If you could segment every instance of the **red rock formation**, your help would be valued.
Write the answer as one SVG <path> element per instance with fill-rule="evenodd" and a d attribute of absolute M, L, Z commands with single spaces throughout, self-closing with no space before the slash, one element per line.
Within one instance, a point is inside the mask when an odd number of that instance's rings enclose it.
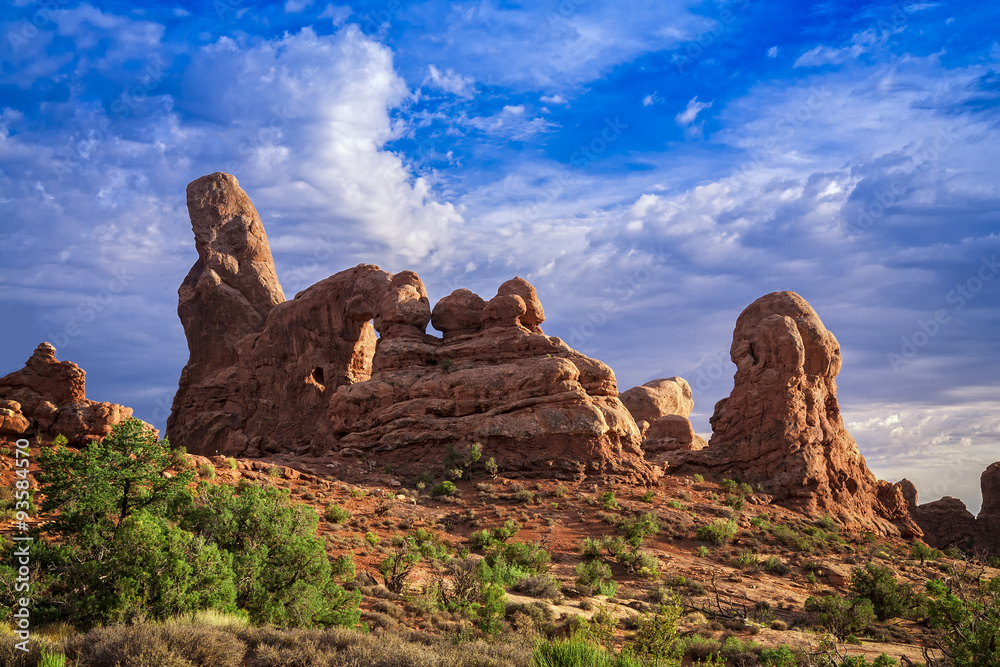
<path fill-rule="evenodd" d="M 976 520 L 976 534 L 975 545 L 989 554 L 1000 558 L 1000 462 L 994 462 L 985 469 L 981 476 L 982 506 Z"/>
<path fill-rule="evenodd" d="M 187 192 L 200 258 L 180 289 L 180 312 L 191 351 L 167 426 L 171 442 L 201 455 L 232 454 L 250 457 L 286 451 L 322 457 L 348 448 L 387 462 L 398 472 L 421 472 L 439 467 L 448 445 L 477 442 L 508 471 L 564 477 L 598 473 L 649 483 L 660 474 L 642 459 L 636 424 L 619 400 L 613 371 L 541 332 L 544 312 L 533 287 L 519 277 L 504 283 L 489 303 L 465 289 L 440 300 L 432 313 L 423 283 L 413 271 L 392 274 L 364 264 L 327 278 L 282 304 L 262 226 L 245 194 L 230 175 L 216 174 L 191 183 Z M 218 268 L 212 278 L 207 257 L 213 266 L 234 267 L 228 283 Z M 218 329 L 207 342 L 201 329 L 210 318 Z M 443 340 L 425 333 L 431 321 L 444 335 Z"/>
<path fill-rule="evenodd" d="M 642 447 L 647 457 L 654 461 L 657 455 L 678 450 L 700 450 L 706 446 L 705 440 L 695 434 L 693 427 L 688 418 L 693 408 L 693 394 L 690 386 L 682 377 L 652 380 L 641 386 L 632 388 L 622 393 L 620 398 L 633 417 L 644 439 Z"/>
<path fill-rule="evenodd" d="M 964 502 L 957 498 L 946 496 L 938 500 L 923 504 L 918 504 L 918 495 L 916 487 L 906 478 L 895 484 L 905 498 L 911 515 L 924 533 L 923 539 L 928 545 L 942 550 L 952 546 L 967 549 L 974 545 L 977 549 L 982 546 L 983 538 L 977 519 L 967 508 Z"/>
<path fill-rule="evenodd" d="M 671 460 L 677 470 L 709 470 L 760 486 L 779 503 L 815 516 L 828 514 L 846 524 L 885 534 L 920 535 L 920 530 L 909 516 L 905 500 L 897 487 L 875 478 L 842 421 L 837 400 L 835 378 L 841 367 L 840 345 L 806 301 L 794 292 L 776 292 L 762 297 L 746 308 L 737 320 L 730 355 L 737 366 L 732 394 L 718 403 L 712 418 L 713 434 L 708 447 L 698 452 L 676 452 Z"/>
<path fill-rule="evenodd" d="M 46 342 L 39 345 L 23 369 L 14 372 L 0 379 L 0 430 L 0 434 L 18 435 L 27 434 L 49 440 L 60 434 L 64 435 L 71 445 L 77 446 L 104 437 L 114 425 L 132 416 L 132 409 L 116 404 L 88 400 L 85 395 L 85 372 L 72 362 L 56 360 L 54 347 Z"/>

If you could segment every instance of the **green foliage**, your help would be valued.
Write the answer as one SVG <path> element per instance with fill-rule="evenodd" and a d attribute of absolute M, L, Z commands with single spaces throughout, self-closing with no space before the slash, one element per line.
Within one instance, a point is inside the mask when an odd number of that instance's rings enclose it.
<path fill-rule="evenodd" d="M 912 593 L 908 587 L 898 584 L 891 570 L 886 567 L 869 562 L 864 568 L 858 567 L 854 568 L 850 586 L 855 595 L 870 600 L 877 618 L 882 621 L 901 616 L 911 607 Z"/>
<path fill-rule="evenodd" d="M 437 496 L 450 496 L 455 493 L 456 487 L 454 483 L 446 480 L 433 487 L 431 491 L 432 495 Z"/>
<path fill-rule="evenodd" d="M 932 627 L 945 629 L 946 654 L 953 667 L 982 667 L 1000 665 L 1000 601 L 1000 576 L 991 580 L 981 581 L 976 588 L 957 588 L 953 590 L 939 580 L 927 581 L 926 588 L 929 597 L 928 606 L 928 621 Z"/>
<path fill-rule="evenodd" d="M 484 465 L 484 469 L 491 479 L 495 479 L 498 475 L 499 467 L 494 458 L 490 456 L 486 461 Z"/>
<path fill-rule="evenodd" d="M 682 510 L 686 508 L 680 501 L 674 500 L 670 500 L 667 504 L 670 508 Z"/>
<path fill-rule="evenodd" d="M 198 466 L 197 470 L 200 477 L 211 480 L 215 479 L 216 475 L 216 470 L 214 465 L 209 462 L 204 462 Z"/>
<path fill-rule="evenodd" d="M 821 598 L 810 596 L 805 602 L 805 610 L 815 615 L 819 623 L 839 639 L 843 639 L 862 630 L 875 620 L 875 614 L 871 601 L 865 598 L 846 599 L 838 596 L 828 595 Z"/>
<path fill-rule="evenodd" d="M 697 539 L 712 542 L 718 545 L 724 544 L 730 541 L 735 535 L 737 531 L 737 525 L 734 520 L 718 520 L 706 526 L 698 528 L 696 534 Z"/>
<path fill-rule="evenodd" d="M 109 436 L 76 453 L 62 447 L 41 450 L 38 457 L 40 492 L 46 496 L 40 510 L 48 514 L 58 509 L 59 513 L 46 523 L 45 532 L 65 537 L 80 536 L 89 543 L 103 542 L 107 545 L 114 543 L 119 526 L 135 512 L 145 511 L 154 516 L 175 517 L 191 499 L 187 487 L 194 476 L 190 471 L 171 476 L 163 475 L 171 466 L 169 442 L 160 439 L 140 420 L 131 418 L 114 426 Z"/>
<path fill-rule="evenodd" d="M 796 656 L 790 648 L 786 645 L 782 644 L 776 648 L 767 648 L 762 650 L 759 658 L 760 664 L 764 666 L 783 667 L 797 667 L 798 663 Z"/>
<path fill-rule="evenodd" d="M 40 651 L 40 659 L 38 663 L 38 667 L 66 667 L 66 656 L 60 653 L 49 652 L 44 646 Z"/>
<path fill-rule="evenodd" d="M 692 478 L 694 482 L 699 483 L 703 483 L 704 479 L 703 475 L 699 474 L 695 473 Z"/>
<path fill-rule="evenodd" d="M 632 519 L 628 519 L 620 523 L 619 527 L 625 535 L 625 540 L 630 546 L 637 547 L 641 545 L 646 538 L 658 533 L 660 527 L 655 514 L 650 512 L 646 512 Z"/>
<path fill-rule="evenodd" d="M 520 530 L 521 526 L 516 521 L 508 520 L 502 526 L 491 529 L 485 529 L 473 532 L 470 536 L 470 541 L 475 548 L 484 549 L 488 549 L 508 540 Z"/>
<path fill-rule="evenodd" d="M 705 546 L 703 545 L 698 547 L 698 555 L 703 558 L 708 558 L 710 554 L 710 550 Z"/>
<path fill-rule="evenodd" d="M 742 569 L 756 568 L 760 563 L 758 556 L 753 551 L 745 549 L 741 549 L 738 553 L 732 560 L 734 565 Z"/>
<path fill-rule="evenodd" d="M 738 512 L 745 509 L 746 503 L 745 498 L 741 495 L 727 494 L 723 502 L 723 504 Z"/>
<path fill-rule="evenodd" d="M 609 491 L 599 495 L 598 500 L 605 510 L 618 510 L 620 507 L 616 499 L 614 491 Z"/>
<path fill-rule="evenodd" d="M 581 544 L 580 548 L 585 558 L 591 559 L 598 558 L 605 542 L 601 539 L 593 539 L 589 537 L 585 537 Z"/>
<path fill-rule="evenodd" d="M 643 664 L 679 666 L 684 652 L 683 642 L 679 641 L 678 621 L 684 611 L 679 598 L 675 597 L 660 604 L 659 610 L 655 613 L 644 614 L 640 617 L 635 637 L 630 648 Z"/>
<path fill-rule="evenodd" d="M 653 503 L 655 496 L 655 491 L 648 491 L 639 497 L 639 501 L 647 503 Z"/>
<path fill-rule="evenodd" d="M 327 507 L 324 514 L 325 518 L 332 523 L 337 524 L 341 524 L 350 519 L 351 513 L 347 510 L 334 503 L 330 503 Z"/>
<path fill-rule="evenodd" d="M 727 494 L 736 492 L 739 486 L 737 482 L 731 479 L 725 479 L 720 482 L 719 486 L 722 491 Z"/>
<path fill-rule="evenodd" d="M 780 576 L 788 573 L 789 569 L 787 565 L 778 557 L 772 555 L 765 560 L 762 564 L 763 568 L 769 573 Z"/>
<path fill-rule="evenodd" d="M 458 449 L 451 445 L 447 445 L 447 454 L 442 464 L 446 472 L 453 478 L 459 478 L 472 479 L 475 464 L 482 458 L 482 445 L 478 442 L 474 442 L 466 449 Z M 495 477 L 495 472 L 496 464 L 494 460 L 493 465 L 495 471 L 491 475 Z"/>
<path fill-rule="evenodd" d="M 941 552 L 931 548 L 922 542 L 915 541 L 910 544 L 910 558 L 919 559 L 922 566 L 926 560 L 935 560 Z"/>
<path fill-rule="evenodd" d="M 301 626 L 326 625 L 353 625 L 358 623 L 360 594 L 347 592 L 335 583 L 333 570 L 326 554 L 324 540 L 316 536 L 319 518 L 310 506 L 291 503 L 288 490 L 241 484 L 238 490 L 222 485 L 202 485 L 195 503 L 196 507 L 184 521 L 184 527 L 232 555 L 237 607 L 246 611 L 254 623 Z"/>
<path fill-rule="evenodd" d="M 381 541 L 380 537 L 376 533 L 369 531 L 365 533 L 364 539 L 367 543 L 373 547 L 378 546 Z"/>
<path fill-rule="evenodd" d="M 535 646 L 532 656 L 530 667 L 632 667 L 636 662 L 629 662 L 629 657 L 624 658 L 593 644 L 580 635 L 574 635 L 567 638 L 551 640 L 540 640 Z"/>
<path fill-rule="evenodd" d="M 617 591 L 617 583 L 613 581 L 611 569 L 607 564 L 596 560 L 579 563 L 574 570 L 577 576 L 576 583 L 598 589 L 601 594 L 610 597 Z"/>

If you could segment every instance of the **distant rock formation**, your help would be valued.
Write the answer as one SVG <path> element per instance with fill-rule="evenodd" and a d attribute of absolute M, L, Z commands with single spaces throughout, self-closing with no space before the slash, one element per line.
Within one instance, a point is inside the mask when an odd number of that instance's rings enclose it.
<path fill-rule="evenodd" d="M 960 499 L 948 496 L 925 504 L 918 504 L 917 488 L 909 480 L 903 479 L 895 485 L 906 499 L 912 516 L 924 533 L 924 540 L 928 545 L 940 549 L 955 547 L 1000 557 L 1000 462 L 995 462 L 986 468 L 981 477 L 981 487 L 983 502 L 978 516 L 974 516 Z"/>
<path fill-rule="evenodd" d="M 695 434 L 693 427 L 688 418 L 693 408 L 693 394 L 690 386 L 684 378 L 673 377 L 654 380 L 621 393 L 621 399 L 632 415 L 643 437 L 643 451 L 649 457 L 677 450 L 699 450 L 706 446 L 705 440 Z"/>
<path fill-rule="evenodd" d="M 827 514 L 847 525 L 856 526 L 882 534 L 919 536 L 922 532 L 908 514 L 907 505 L 898 488 L 873 476 L 843 422 L 838 405 L 835 378 L 842 365 L 840 346 L 808 303 L 797 293 L 785 291 L 765 295 L 746 308 L 737 320 L 730 355 L 737 368 L 732 395 L 718 402 L 712 417 L 713 435 L 707 448 L 693 452 L 677 452 L 671 455 L 672 471 L 710 471 L 758 486 L 780 504 L 815 516 Z"/>
<path fill-rule="evenodd" d="M 597 474 L 650 484 L 661 474 L 643 459 L 638 428 L 619 398 L 613 371 L 541 332 L 544 310 L 532 285 L 518 277 L 504 283 L 489 302 L 467 290 L 457 290 L 437 303 L 432 312 L 424 285 L 415 272 L 389 273 L 367 264 L 341 271 L 283 302 L 261 221 L 234 177 L 219 173 L 195 180 L 186 190 L 199 258 L 179 290 L 179 311 L 192 355 L 181 377 L 168 425 L 170 441 L 197 454 L 255 456 L 287 452 L 319 457 L 352 451 L 390 465 L 397 472 L 422 472 L 440 467 L 448 445 L 468 446 L 477 441 L 508 472 L 566 478 Z M 443 333 L 443 339 L 425 333 L 428 322 Z"/>
<path fill-rule="evenodd" d="M 0 378 L 0 435 L 19 437 L 36 437 L 49 440 L 60 434 L 64 435 L 72 446 L 79 446 L 107 435 L 113 426 L 132 416 L 132 408 L 106 402 L 98 402 L 87 399 L 85 393 L 85 373 L 76 363 L 56 360 L 54 346 L 44 341 L 36 349 L 24 368 Z"/>

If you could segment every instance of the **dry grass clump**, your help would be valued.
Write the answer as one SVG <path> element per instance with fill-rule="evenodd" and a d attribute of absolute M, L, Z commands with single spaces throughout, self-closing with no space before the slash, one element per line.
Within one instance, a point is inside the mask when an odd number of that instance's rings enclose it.
<path fill-rule="evenodd" d="M 477 640 L 455 644 L 447 637 L 379 632 L 368 634 L 353 629 L 335 628 L 322 630 L 282 629 L 270 627 L 245 627 L 237 623 L 215 625 L 177 621 L 99 627 L 83 633 L 69 635 L 57 642 L 31 642 L 32 651 L 26 654 L 14 648 L 16 637 L 8 631 L 0 636 L 0 664 L 12 667 L 35 667 L 39 664 L 42 644 L 49 650 L 66 655 L 67 663 L 80 667 L 245 667 L 283 667 L 289 665 L 321 667 L 522 667 L 530 662 L 531 648 L 523 644 Z"/>

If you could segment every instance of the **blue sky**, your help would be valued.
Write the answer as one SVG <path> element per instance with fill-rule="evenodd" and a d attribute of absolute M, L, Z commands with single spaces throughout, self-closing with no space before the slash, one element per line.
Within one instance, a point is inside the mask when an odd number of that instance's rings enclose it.
<path fill-rule="evenodd" d="M 236 174 L 264 219 L 286 297 L 359 261 L 419 272 L 434 300 L 461 286 L 489 297 L 506 278 L 521 274 L 537 287 L 546 310 L 545 331 L 612 365 L 623 389 L 659 377 L 682 375 L 696 388 L 695 426 L 705 434 L 713 407 L 733 386 L 728 351 L 735 319 L 746 305 L 771 290 L 792 289 L 807 297 L 842 344 L 845 362 L 838 382 L 844 417 L 876 475 L 915 480 L 923 501 L 954 494 L 978 510 L 980 471 L 1000 457 L 1000 276 L 1000 190 L 995 176 L 1000 152 L 1000 9 L 992 2 L 933 3 L 740 1 L 384 2 L 337 4 L 306 0 L 255 4 L 245 1 L 146 3 L 8 2 L 0 19 L 0 343 L 0 374 L 19 368 L 42 339 L 88 371 L 88 396 L 123 403 L 162 428 L 188 350 L 176 312 L 176 289 L 195 259 L 183 188 L 196 177 L 219 170 Z"/>

